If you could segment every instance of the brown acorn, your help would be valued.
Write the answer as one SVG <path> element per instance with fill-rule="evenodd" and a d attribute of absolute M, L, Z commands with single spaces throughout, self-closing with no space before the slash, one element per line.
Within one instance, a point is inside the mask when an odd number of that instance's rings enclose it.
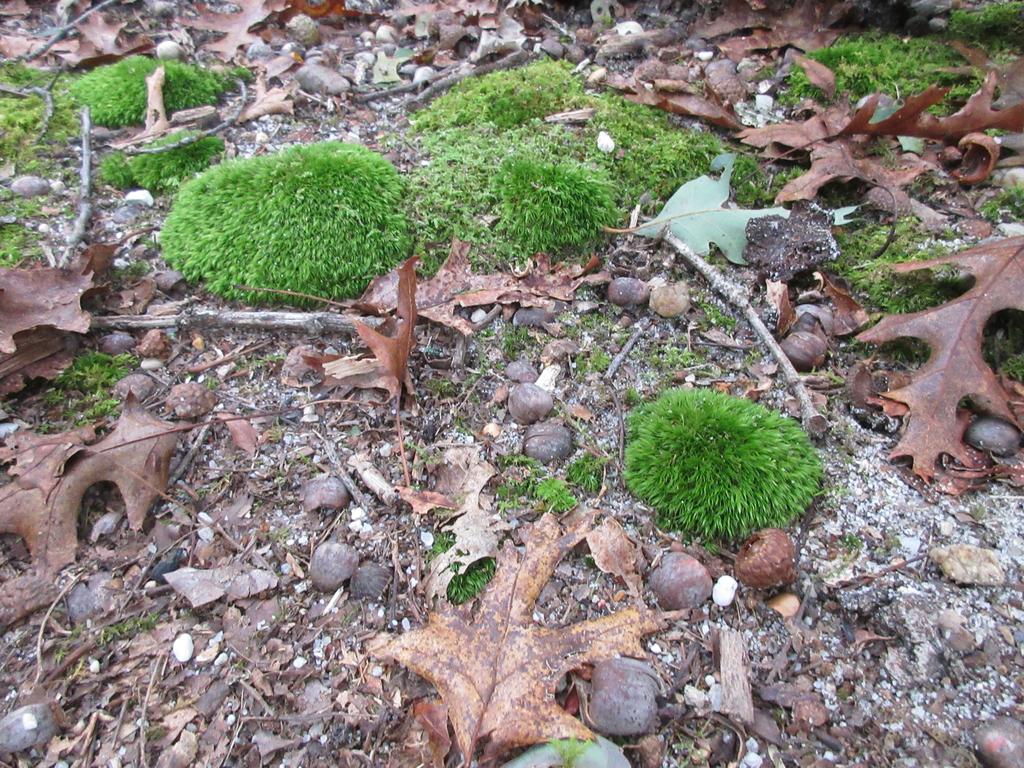
<path fill-rule="evenodd" d="M 824 361 L 827 350 L 827 342 L 823 335 L 806 331 L 795 331 L 780 342 L 780 346 L 797 371 L 808 372 L 820 366 Z"/>
<path fill-rule="evenodd" d="M 736 578 L 745 585 L 754 588 L 773 588 L 791 583 L 796 579 L 795 562 L 795 547 L 789 536 L 782 530 L 775 528 L 767 528 L 754 533 L 741 547 L 736 557 L 734 571 Z"/>

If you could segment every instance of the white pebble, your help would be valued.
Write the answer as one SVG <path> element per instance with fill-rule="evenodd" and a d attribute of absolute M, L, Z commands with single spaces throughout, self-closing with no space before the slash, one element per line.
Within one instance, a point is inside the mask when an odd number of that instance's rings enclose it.
<path fill-rule="evenodd" d="M 179 60 L 184 58 L 184 51 L 178 43 L 172 40 L 165 40 L 158 44 L 156 50 L 157 58 L 161 60 Z"/>
<path fill-rule="evenodd" d="M 192 658 L 194 651 L 194 642 L 192 636 L 187 633 L 181 633 L 174 641 L 172 647 L 172 652 L 176 660 L 182 663 L 186 663 Z"/>
<path fill-rule="evenodd" d="M 643 33 L 643 27 L 638 23 L 634 21 L 626 21 L 616 24 L 614 31 L 621 36 L 625 36 Z"/>
<path fill-rule="evenodd" d="M 221 652 L 214 660 L 214 666 L 221 666 L 228 661 L 228 656 L 226 652 Z"/>
<path fill-rule="evenodd" d="M 91 674 L 98 674 L 101 668 L 99 660 L 94 658 L 89 660 L 89 670 Z"/>
<path fill-rule="evenodd" d="M 739 768 L 761 768 L 763 762 L 763 758 L 757 754 L 749 751 L 744 757 L 740 764 Z"/>
<path fill-rule="evenodd" d="M 164 365 L 163 361 L 155 358 L 145 358 L 140 363 L 140 368 L 143 370 L 150 371 L 157 370 L 163 367 Z"/>
<path fill-rule="evenodd" d="M 21 716 L 21 720 L 22 728 L 26 731 L 35 731 L 38 727 L 38 720 L 32 712 L 24 712 Z"/>
<path fill-rule="evenodd" d="M 407 618 L 403 618 L 401 622 L 402 629 L 407 632 L 411 630 L 411 621 Z"/>
<path fill-rule="evenodd" d="M 774 99 L 771 95 L 765 94 L 757 94 L 754 99 L 755 107 L 759 112 L 770 112 L 774 107 Z"/>
<path fill-rule="evenodd" d="M 703 62 L 707 62 L 714 58 L 714 52 L 709 50 L 696 52 L 695 56 L 698 60 Z"/>
<path fill-rule="evenodd" d="M 424 83 L 428 83 L 435 79 L 437 75 L 436 71 L 431 66 L 420 66 L 415 71 L 413 75 L 413 85 L 419 85 Z"/>
<path fill-rule="evenodd" d="M 598 133 L 597 142 L 597 146 L 599 150 L 607 154 L 612 153 L 615 149 L 615 143 L 612 137 L 606 131 L 602 131 Z"/>
<path fill-rule="evenodd" d="M 126 202 L 131 203 L 137 203 L 151 208 L 154 204 L 154 199 L 152 195 L 148 190 L 142 189 L 137 189 L 127 193 L 125 197 Z"/>
<path fill-rule="evenodd" d="M 727 607 L 733 602 L 738 586 L 737 581 L 732 577 L 728 575 L 722 575 L 714 585 L 712 595 L 714 603 L 721 607 Z"/>
<path fill-rule="evenodd" d="M 433 546 L 434 540 L 434 536 L 432 532 L 428 531 L 421 531 L 420 536 L 421 542 L 423 546 L 428 548 Z"/>
<path fill-rule="evenodd" d="M 208 542 L 212 541 L 215 537 L 215 533 L 213 529 L 207 526 L 202 526 L 204 527 L 199 528 L 197 532 L 198 537 L 203 541 Z"/>
<path fill-rule="evenodd" d="M 297 669 L 303 668 L 308 662 L 306 658 L 301 656 L 296 656 L 292 663 L 292 666 Z"/>

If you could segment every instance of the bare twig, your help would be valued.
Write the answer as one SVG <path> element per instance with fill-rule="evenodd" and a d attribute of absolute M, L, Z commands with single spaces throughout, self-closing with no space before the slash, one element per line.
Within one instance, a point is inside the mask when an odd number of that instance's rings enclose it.
<path fill-rule="evenodd" d="M 496 71 L 513 68 L 525 63 L 531 58 L 531 54 L 526 50 L 520 49 L 498 60 L 472 68 L 462 69 L 436 81 L 423 91 L 405 102 L 407 108 L 411 111 L 421 108 L 429 101 L 440 94 L 445 92 L 462 80 L 472 76 L 480 76 Z"/>
<path fill-rule="evenodd" d="M 799 374 L 749 302 L 742 288 L 734 283 L 719 270 L 697 254 L 683 241 L 667 229 L 664 238 L 688 263 L 702 275 L 716 292 L 742 312 L 758 337 L 775 359 L 789 387 L 799 402 L 803 427 L 812 437 L 819 438 L 827 431 L 827 422 L 814 406 L 812 399 Z"/>
<path fill-rule="evenodd" d="M 190 467 L 203 443 L 204 443 L 212 427 L 212 423 L 206 423 L 200 430 L 185 456 L 181 460 L 170 475 L 167 486 L 170 490 L 181 479 Z"/>
<path fill-rule="evenodd" d="M 41 622 L 37 637 L 36 650 L 36 672 L 34 680 L 34 685 L 38 685 L 43 675 L 43 664 L 42 660 L 43 648 L 43 641 L 46 625 L 56 606 L 60 601 L 79 581 L 81 574 L 76 574 L 61 590 L 46 612 Z"/>
<path fill-rule="evenodd" d="M 249 355 L 256 351 L 273 343 L 274 339 L 267 339 L 251 345 L 244 345 L 233 352 L 223 355 L 223 356 L 205 363 L 194 365 L 187 368 L 188 373 L 193 374 L 198 374 L 227 363 L 231 362 L 240 357 Z"/>
<path fill-rule="evenodd" d="M 357 103 L 365 103 L 398 95 L 414 91 L 419 88 L 420 84 L 410 82 L 387 89 L 383 90 L 378 90 L 356 94 L 352 99 Z"/>
<path fill-rule="evenodd" d="M 329 312 L 254 311 L 221 311 L 209 309 L 195 309 L 172 315 L 154 316 L 103 316 L 93 317 L 91 325 L 95 329 L 138 330 L 157 328 L 174 328 L 180 330 L 231 328 L 236 329 L 263 329 L 293 331 L 315 336 L 331 333 L 350 335 L 354 334 L 354 325 L 351 317 Z M 378 318 L 369 318 L 360 321 L 375 327 L 382 321 Z"/>
<path fill-rule="evenodd" d="M 373 464 L 367 453 L 358 453 L 350 456 L 347 462 L 348 466 L 355 470 L 369 490 L 385 504 L 391 506 L 398 498 L 398 493 L 392 485 Z"/>
<path fill-rule="evenodd" d="M 27 52 L 16 58 L 16 61 L 31 61 L 43 55 L 54 45 L 63 39 L 80 23 L 92 14 L 113 5 L 121 0 L 104 0 L 97 5 L 87 10 L 60 29 L 40 48 Z"/>
<path fill-rule="evenodd" d="M 650 327 L 650 323 L 645 320 L 638 323 L 636 328 L 632 334 L 612 361 L 604 375 L 604 380 L 610 380 L 614 375 L 622 364 L 640 338 Z"/>
<path fill-rule="evenodd" d="M 154 685 L 158 676 L 162 676 L 167 663 L 167 656 L 164 656 L 161 663 L 154 664 L 151 675 L 142 704 L 139 726 L 139 757 L 140 763 L 143 768 L 148 768 L 148 759 L 146 753 L 146 733 L 148 726 L 146 719 L 148 706 Z"/>
<path fill-rule="evenodd" d="M 244 81 L 238 79 L 236 81 L 240 89 L 240 99 L 238 107 L 232 115 L 215 126 L 200 132 L 187 135 L 178 141 L 165 145 L 153 147 L 128 147 L 123 150 L 126 155 L 134 155 L 157 154 L 170 151 L 191 145 L 203 139 L 217 134 L 236 124 L 246 104 L 247 98 L 247 91 Z"/>
<path fill-rule="evenodd" d="M 80 171 L 79 211 L 65 252 L 58 265 L 63 269 L 69 263 L 75 250 L 85 235 L 85 231 L 92 213 L 91 191 L 92 181 L 91 163 L 92 157 L 90 136 L 91 132 L 91 118 L 89 106 L 82 108 L 81 117 L 81 135 L 82 155 Z"/>

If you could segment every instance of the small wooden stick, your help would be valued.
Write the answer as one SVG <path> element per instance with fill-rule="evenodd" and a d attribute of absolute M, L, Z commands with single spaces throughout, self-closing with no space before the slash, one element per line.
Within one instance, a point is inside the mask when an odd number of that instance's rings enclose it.
<path fill-rule="evenodd" d="M 667 229 L 664 238 L 688 263 L 702 275 L 717 293 L 743 313 L 752 328 L 778 364 L 783 376 L 799 403 L 802 423 L 806 431 L 814 438 L 820 438 L 827 430 L 827 421 L 817 410 L 799 374 L 750 303 L 741 287 L 729 280 L 723 273 L 694 252 L 692 248 Z"/>
<path fill-rule="evenodd" d="M 724 628 L 719 630 L 719 644 L 720 674 L 723 697 L 721 711 L 736 718 L 743 726 L 750 726 L 754 720 L 754 712 L 750 680 L 750 666 L 743 637 L 738 631 Z"/>
<path fill-rule="evenodd" d="M 89 107 L 85 106 L 81 112 L 81 134 L 82 156 L 80 171 L 79 211 L 66 250 L 57 266 L 64 268 L 68 265 L 76 248 L 84 237 L 86 228 L 92 213 L 91 192 L 92 181 L 91 166 L 92 157 L 90 136 L 91 132 L 91 116 Z"/>
<path fill-rule="evenodd" d="M 354 333 L 354 323 L 348 316 L 327 312 L 256 311 L 223 311 L 201 308 L 170 315 L 118 316 L 98 316 L 92 318 L 91 325 L 93 329 L 126 330 L 146 330 L 156 328 L 174 328 L 179 330 L 208 329 L 233 329 L 295 331 L 314 337 L 332 333 L 350 335 Z M 378 318 L 367 318 L 361 321 L 375 328 L 382 321 Z"/>
<path fill-rule="evenodd" d="M 372 463 L 367 453 L 359 453 L 350 456 L 347 463 L 360 477 L 369 490 L 385 504 L 390 505 L 394 503 L 398 497 L 397 491 Z"/>
<path fill-rule="evenodd" d="M 610 380 L 614 375 L 622 364 L 640 338 L 650 328 L 650 324 L 647 320 L 639 322 L 637 327 L 619 352 L 612 361 L 604 375 L 604 380 Z"/>

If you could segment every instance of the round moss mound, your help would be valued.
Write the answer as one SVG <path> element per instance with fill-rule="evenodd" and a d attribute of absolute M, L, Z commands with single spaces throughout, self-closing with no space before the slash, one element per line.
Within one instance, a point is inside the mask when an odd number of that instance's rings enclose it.
<path fill-rule="evenodd" d="M 634 411 L 629 421 L 625 479 L 632 492 L 656 509 L 660 527 L 695 535 L 706 541 L 735 540 L 763 527 L 782 527 L 805 510 L 818 489 L 822 471 L 817 453 L 798 424 L 750 401 L 709 390 L 672 389 Z"/>
<path fill-rule="evenodd" d="M 145 78 L 161 65 L 165 67 L 164 100 L 168 115 L 179 110 L 215 103 L 230 83 L 230 78 L 193 65 L 172 61 L 160 61 L 140 56 L 132 56 L 113 64 L 96 68 L 73 83 L 70 90 L 73 97 L 80 103 L 90 107 L 92 119 L 97 124 L 114 128 L 144 122 L 147 103 L 147 92 Z"/>
<path fill-rule="evenodd" d="M 585 246 L 595 241 L 600 234 L 602 225 L 612 225 L 617 215 L 611 184 L 605 173 L 574 163 L 547 163 L 524 157 L 512 157 L 502 163 L 494 181 L 498 199 L 499 222 L 497 231 L 528 252 L 553 252 L 569 247 Z"/>
<path fill-rule="evenodd" d="M 214 159 L 224 152 L 224 143 L 221 138 L 209 135 L 183 147 L 159 153 L 127 156 L 119 152 L 111 154 L 102 161 L 100 168 L 100 177 L 104 182 L 121 189 L 140 187 L 156 192 L 167 192 L 176 189 L 181 182 L 206 169 Z M 179 142 L 192 132 L 171 134 L 152 143 L 152 147 L 164 146 Z"/>
<path fill-rule="evenodd" d="M 238 290 L 237 285 L 292 291 L 333 299 L 357 297 L 372 278 L 391 269 L 406 256 L 412 243 L 401 205 L 405 185 L 389 161 L 364 147 L 336 141 L 295 147 L 271 156 L 230 161 L 212 168 L 181 187 L 161 235 L 166 260 L 191 280 L 204 279 L 210 291 L 228 298 L 254 299 L 254 292 Z M 269 301 L 284 301 L 280 295 L 264 294 Z M 290 303 L 306 303 L 293 298 Z"/>

